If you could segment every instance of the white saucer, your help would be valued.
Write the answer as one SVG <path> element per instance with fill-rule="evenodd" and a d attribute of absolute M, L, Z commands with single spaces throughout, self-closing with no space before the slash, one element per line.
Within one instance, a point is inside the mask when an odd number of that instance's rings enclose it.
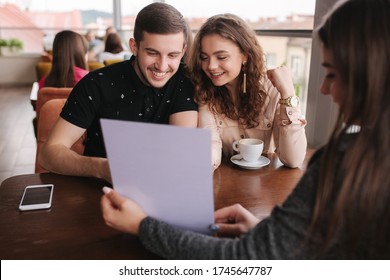
<path fill-rule="evenodd" d="M 257 161 L 253 162 L 248 162 L 244 160 L 240 154 L 238 154 L 231 157 L 231 162 L 245 169 L 249 169 L 253 170 L 254 169 L 258 169 L 267 165 L 271 162 L 270 161 L 267 157 L 261 156 L 260 157 Z"/>

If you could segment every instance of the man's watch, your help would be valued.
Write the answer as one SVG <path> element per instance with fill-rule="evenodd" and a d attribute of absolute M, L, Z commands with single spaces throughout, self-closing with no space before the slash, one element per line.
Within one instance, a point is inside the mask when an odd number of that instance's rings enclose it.
<path fill-rule="evenodd" d="M 290 107 L 297 107 L 299 104 L 299 98 L 295 95 L 291 96 L 289 96 L 289 97 L 285 99 L 281 99 L 279 100 L 279 104 L 280 104 Z"/>

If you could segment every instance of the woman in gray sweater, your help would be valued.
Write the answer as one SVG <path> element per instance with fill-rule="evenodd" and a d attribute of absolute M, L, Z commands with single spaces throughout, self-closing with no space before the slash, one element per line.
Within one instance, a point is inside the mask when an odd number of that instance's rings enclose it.
<path fill-rule="evenodd" d="M 165 258 L 174 259 L 288 259 L 390 259 L 390 253 L 390 164 L 390 27 L 390 0 L 351 0 L 338 2 L 318 30 L 322 51 L 322 63 L 326 73 L 321 88 L 323 94 L 330 95 L 340 108 L 337 123 L 328 143 L 312 157 L 306 172 L 292 193 L 281 206 L 276 206 L 269 217 L 261 221 L 238 204 L 217 210 L 215 214 L 215 221 L 219 228 L 219 235 L 236 235 L 236 238 L 213 237 L 179 229 L 147 216 L 139 205 L 106 187 L 101 201 L 103 216 L 106 224 L 121 231 L 138 235 L 147 249 Z M 353 126 L 359 128 L 352 133 L 349 129 Z"/>

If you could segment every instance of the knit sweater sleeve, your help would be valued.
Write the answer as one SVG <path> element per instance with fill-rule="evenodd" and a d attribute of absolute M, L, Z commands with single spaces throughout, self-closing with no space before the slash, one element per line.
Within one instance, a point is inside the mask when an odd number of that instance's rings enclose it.
<path fill-rule="evenodd" d="M 307 257 L 307 250 L 305 247 L 305 234 L 310 221 L 313 206 L 315 197 L 315 188 L 318 178 L 318 160 L 314 160 L 310 165 L 295 189 L 283 205 L 276 206 L 269 217 L 260 222 L 257 226 L 244 235 L 239 238 L 219 238 L 200 234 L 176 228 L 158 220 L 148 217 L 143 220 L 140 227 L 140 238 L 145 248 L 167 259 L 301 259 Z"/>

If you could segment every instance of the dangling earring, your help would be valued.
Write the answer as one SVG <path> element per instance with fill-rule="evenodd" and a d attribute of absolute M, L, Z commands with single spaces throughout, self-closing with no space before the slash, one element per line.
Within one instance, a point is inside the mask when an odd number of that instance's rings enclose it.
<path fill-rule="evenodd" d="M 246 78 L 246 62 L 247 61 L 243 62 L 242 66 L 243 76 L 243 93 L 246 93 L 246 83 L 247 85 Z"/>

